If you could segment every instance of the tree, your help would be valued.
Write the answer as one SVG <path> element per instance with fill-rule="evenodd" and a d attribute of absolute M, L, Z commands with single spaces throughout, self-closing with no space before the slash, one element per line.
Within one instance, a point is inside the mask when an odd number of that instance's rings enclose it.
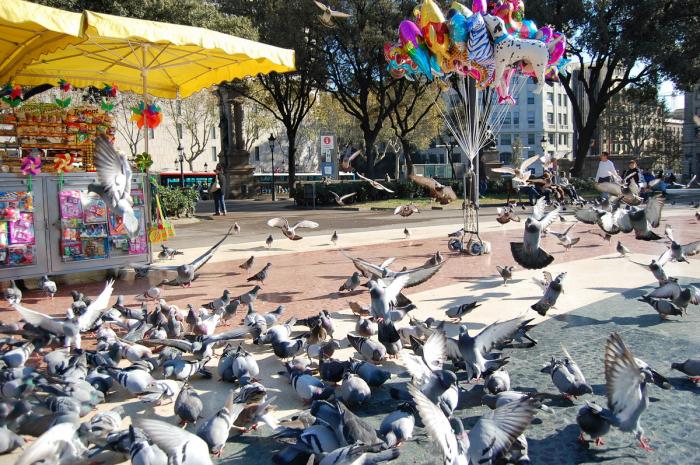
<path fill-rule="evenodd" d="M 222 11 L 251 18 L 263 42 L 280 47 L 294 49 L 297 69 L 294 73 L 260 75 L 255 78 L 255 85 L 237 87 L 236 91 L 243 95 L 271 113 L 284 126 L 288 143 L 288 186 L 290 190 L 294 187 L 296 169 L 299 132 L 305 119 L 317 100 L 319 86 L 324 72 L 324 67 L 314 52 L 319 28 L 316 6 L 310 1 L 289 2 L 284 0 L 261 0 L 253 2 L 246 0 L 219 0 Z"/>
<path fill-rule="evenodd" d="M 143 132 L 131 118 L 132 114 L 131 108 L 137 106 L 141 98 L 132 93 L 121 93 L 114 109 L 114 115 L 115 127 L 117 134 L 121 136 L 126 142 L 129 148 L 131 156 L 134 157 L 141 152 L 138 148 L 139 143 L 143 140 Z"/>
<path fill-rule="evenodd" d="M 180 144 L 184 144 L 185 148 L 184 159 L 188 164 L 189 170 L 193 172 L 193 162 L 207 150 L 212 134 L 212 128 L 218 125 L 218 99 L 210 90 L 206 89 L 181 100 L 167 100 L 164 109 L 170 120 L 174 122 L 175 126 L 166 128 L 173 139 Z"/>
<path fill-rule="evenodd" d="M 658 101 L 655 93 L 646 96 L 635 89 L 629 89 L 621 92 L 611 99 L 611 104 L 603 114 L 605 133 L 610 144 L 617 146 L 618 150 L 633 155 L 637 158 L 647 155 L 652 150 L 652 143 L 663 126 L 666 112 L 662 103 Z"/>
<path fill-rule="evenodd" d="M 339 27 L 329 30 L 323 37 L 318 52 L 324 55 L 327 68 L 326 90 L 332 93 L 344 110 L 358 121 L 363 136 L 366 160 L 366 175 L 373 177 L 376 154 L 375 143 L 394 106 L 400 101 L 399 95 L 395 94 L 393 99 L 389 97 L 391 91 L 400 81 L 394 80 L 386 70 L 386 64 L 383 52 L 384 43 L 395 40 L 396 28 L 402 19 L 408 17 L 415 3 L 407 1 L 385 0 L 338 0 L 329 3 L 334 9 L 351 14 L 351 18 L 339 20 L 343 22 Z"/>
<path fill-rule="evenodd" d="M 251 100 L 246 107 L 244 118 L 244 141 L 245 150 L 249 152 L 252 150 L 257 141 L 264 137 L 267 139 L 267 135 L 275 130 L 276 126 L 276 120 L 272 114 L 265 108 Z"/>
<path fill-rule="evenodd" d="M 612 98 L 626 88 L 657 86 L 662 78 L 670 78 L 679 85 L 691 85 L 700 79 L 700 3 L 695 0 L 636 0 L 632 2 L 625 0 L 529 0 L 527 4 L 527 16 L 540 24 L 550 24 L 567 35 L 567 52 L 580 71 L 559 77 L 572 103 L 574 122 L 578 130 L 578 138 L 575 142 L 575 158 L 572 174 L 580 175 L 600 117 Z M 578 87 L 582 89 L 581 93 L 576 92 Z"/>

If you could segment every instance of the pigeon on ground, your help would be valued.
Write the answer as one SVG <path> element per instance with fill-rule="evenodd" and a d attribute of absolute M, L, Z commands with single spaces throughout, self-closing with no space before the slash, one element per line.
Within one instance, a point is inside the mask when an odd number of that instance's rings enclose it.
<path fill-rule="evenodd" d="M 254 356 L 250 353 L 246 351 L 239 345 L 236 350 L 225 351 L 224 355 L 220 358 L 217 370 L 222 379 L 226 381 L 238 381 L 241 387 L 254 382 L 261 372 Z"/>
<path fill-rule="evenodd" d="M 57 286 L 56 282 L 49 279 L 47 275 L 44 275 L 39 281 L 39 288 L 47 295 L 52 299 L 57 292 Z"/>
<path fill-rule="evenodd" d="M 173 378 L 180 381 L 186 381 L 196 374 L 199 374 L 206 378 L 210 378 L 212 374 L 207 371 L 205 367 L 211 357 L 205 357 L 200 360 L 188 360 L 180 359 L 168 360 L 162 364 L 162 373 L 164 378 Z"/>
<path fill-rule="evenodd" d="M 587 442 L 584 436 L 584 433 L 589 435 L 593 439 L 596 446 L 601 446 L 606 444 L 602 437 L 610 431 L 610 422 L 604 418 L 604 408 L 593 402 L 586 401 L 586 405 L 580 408 L 577 414 L 576 421 L 580 429 L 579 441 L 583 443 Z"/>
<path fill-rule="evenodd" d="M 371 318 L 358 317 L 355 327 L 355 333 L 360 336 L 365 337 L 370 337 L 377 334 L 378 330 L 378 324 Z"/>
<path fill-rule="evenodd" d="M 497 270 L 499 274 L 502 278 L 504 282 L 504 285 L 507 285 L 507 281 L 511 279 L 512 279 L 512 275 L 514 268 L 514 266 L 506 266 L 502 267 L 500 266 L 496 266 Z"/>
<path fill-rule="evenodd" d="M 490 394 L 495 395 L 501 392 L 508 391 L 510 390 L 510 378 L 509 374 L 505 368 L 500 368 L 489 375 L 485 382 L 484 386 Z"/>
<path fill-rule="evenodd" d="M 234 234 L 239 235 L 240 235 L 241 229 L 240 225 L 236 222 L 234 222 L 233 228 Z"/>
<path fill-rule="evenodd" d="M 368 178 L 359 173 L 356 173 L 359 178 L 369 183 L 374 189 L 394 194 L 394 191 L 386 187 L 380 183 L 371 179 Z"/>
<path fill-rule="evenodd" d="M 448 317 L 453 319 L 453 320 L 461 322 L 463 317 L 472 312 L 476 308 L 482 305 L 475 300 L 463 304 L 448 308 L 445 313 Z"/>
<path fill-rule="evenodd" d="M 379 368 L 372 363 L 369 362 L 350 359 L 350 371 L 359 376 L 371 387 L 378 387 L 384 384 L 391 376 L 391 372 Z"/>
<path fill-rule="evenodd" d="M 15 280 L 11 280 L 11 286 L 5 289 L 4 294 L 4 298 L 12 305 L 21 303 L 22 297 L 22 292 L 17 286 Z"/>
<path fill-rule="evenodd" d="M 530 307 L 544 317 L 548 310 L 554 307 L 559 297 L 563 291 L 563 287 L 562 282 L 567 273 L 565 272 L 559 274 L 556 278 L 550 281 L 547 286 L 543 296 L 541 299 Z"/>
<path fill-rule="evenodd" d="M 133 396 L 139 395 L 147 391 L 147 389 L 155 380 L 148 371 L 137 369 L 128 368 L 120 369 L 111 367 L 106 369 L 110 376 L 115 380 Z"/>
<path fill-rule="evenodd" d="M 622 241 L 618 241 L 617 243 L 616 250 L 620 255 L 622 257 L 626 257 L 627 255 L 631 253 L 631 251 L 620 242 Z"/>
<path fill-rule="evenodd" d="M 168 272 L 177 272 L 176 279 L 169 281 L 165 281 L 165 284 L 173 286 L 191 286 L 191 283 L 199 276 L 195 273 L 210 260 L 224 241 L 230 236 L 232 228 L 229 228 L 225 235 L 216 243 L 204 253 L 189 263 L 178 265 L 161 265 L 150 267 L 154 270 Z"/>
<path fill-rule="evenodd" d="M 229 437 L 231 428 L 235 419 L 246 404 L 234 404 L 234 390 L 230 390 L 225 403 L 214 415 L 199 426 L 196 433 L 200 438 L 206 442 L 209 448 L 209 452 L 218 457 L 220 457 L 226 442 Z"/>
<path fill-rule="evenodd" d="M 336 193 L 332 191 L 328 191 L 333 195 L 335 203 L 339 206 L 345 206 L 345 200 L 350 198 L 356 195 L 356 192 L 352 192 L 352 193 L 341 196 L 340 196 Z"/>
<path fill-rule="evenodd" d="M 183 429 L 159 420 L 149 419 L 138 419 L 134 421 L 138 428 L 142 429 L 151 442 L 164 451 L 167 455 L 169 464 L 188 465 L 213 465 L 209 453 L 209 448 L 206 442 L 197 436 Z"/>
<path fill-rule="evenodd" d="M 198 393 L 185 381 L 175 401 L 174 408 L 174 412 L 180 419 L 180 426 L 184 426 L 189 423 L 196 423 L 199 418 L 201 417 L 204 407 L 202 400 Z"/>
<path fill-rule="evenodd" d="M 388 319 L 389 320 L 381 320 L 378 324 L 377 333 L 379 342 L 386 348 L 387 357 L 397 357 L 403 346 L 400 336 L 392 320 Z"/>
<path fill-rule="evenodd" d="M 7 425 L 2 425 L 0 428 L 0 455 L 2 455 L 10 453 L 16 449 L 25 445 L 25 441 L 22 437 L 17 435 L 14 431 L 10 430 Z"/>
<path fill-rule="evenodd" d="M 564 346 L 561 346 L 565 356 L 564 360 L 558 360 L 553 356 L 550 363 L 540 371 L 549 373 L 554 384 L 566 399 L 575 398 L 587 394 L 592 394 L 592 387 L 587 383 L 583 374 Z"/>
<path fill-rule="evenodd" d="M 334 231 L 330 239 L 333 244 L 333 245 L 337 245 L 338 237 L 337 231 Z"/>
<path fill-rule="evenodd" d="M 683 309 L 670 300 L 661 299 L 652 297 L 648 295 L 645 295 L 636 300 L 647 303 L 657 312 L 662 320 L 668 319 L 669 316 L 683 316 Z"/>
<path fill-rule="evenodd" d="M 319 463 L 319 465 L 353 464 L 360 465 L 373 465 L 388 461 L 391 461 L 399 457 L 400 453 L 399 449 L 385 449 L 380 445 L 366 445 L 359 443 L 339 448 L 326 455 Z"/>
<path fill-rule="evenodd" d="M 201 306 L 206 309 L 212 310 L 216 312 L 223 310 L 231 301 L 231 294 L 228 289 L 224 289 L 224 290 L 221 296 L 208 303 Z"/>
<path fill-rule="evenodd" d="M 264 281 L 267 277 L 269 273 L 269 270 L 272 264 L 268 262 L 259 272 L 252 276 L 248 278 L 247 277 L 247 282 L 250 282 L 255 281 L 264 284 Z"/>
<path fill-rule="evenodd" d="M 273 237 L 271 233 L 267 238 L 265 242 L 266 246 L 268 249 L 271 248 L 271 247 L 273 243 Z"/>
<path fill-rule="evenodd" d="M 372 395 L 369 385 L 359 376 L 349 372 L 347 372 L 344 377 L 341 388 L 341 398 L 345 404 L 351 407 L 357 406 L 365 403 Z"/>
<path fill-rule="evenodd" d="M 174 259 L 176 255 L 184 255 L 184 252 L 181 251 L 174 248 L 169 247 L 165 244 L 161 244 L 161 250 L 158 255 L 158 258 L 163 259 Z"/>
<path fill-rule="evenodd" d="M 398 448 L 405 442 L 411 439 L 415 425 L 415 418 L 417 414 L 415 406 L 409 402 L 404 402 L 398 406 L 397 410 L 392 412 L 384 418 L 379 428 L 379 434 L 383 436 L 388 447 L 393 448 Z"/>
<path fill-rule="evenodd" d="M 683 362 L 676 362 L 672 363 L 671 368 L 682 372 L 689 376 L 691 381 L 696 382 L 694 383 L 700 382 L 700 359 L 688 359 Z"/>
<path fill-rule="evenodd" d="M 81 460 L 86 449 L 82 442 L 76 434 L 78 425 L 71 422 L 63 422 L 55 425 L 46 430 L 41 436 L 29 445 L 15 462 L 15 465 L 29 465 L 41 463 L 77 463 Z"/>
<path fill-rule="evenodd" d="M 88 186 L 88 192 L 98 194 L 110 208 L 113 213 L 121 217 L 128 234 L 132 238 L 138 236 L 139 226 L 139 221 L 133 209 L 133 200 L 131 196 L 132 172 L 130 165 L 126 157 L 118 153 L 105 135 L 99 135 L 95 142 L 95 149 L 94 162 L 96 170 L 97 182 Z"/>
<path fill-rule="evenodd" d="M 128 450 L 132 465 L 167 465 L 168 458 L 164 451 L 157 446 L 150 443 L 144 432 L 140 429 L 130 425 L 128 430 L 129 434 L 128 436 L 130 445 Z"/>
<path fill-rule="evenodd" d="M 404 237 L 407 241 L 408 240 L 411 238 L 411 234 L 409 230 L 408 230 L 406 226 L 403 231 Z"/>
<path fill-rule="evenodd" d="M 548 213 L 545 213 L 546 203 L 544 198 L 540 198 L 533 208 L 533 213 L 526 219 L 523 242 L 510 242 L 512 255 L 517 263 L 527 269 L 538 269 L 546 267 L 553 262 L 554 258 L 540 247 L 542 232 L 546 229 L 558 218 L 560 209 L 558 208 Z"/>
<path fill-rule="evenodd" d="M 318 223 L 308 220 L 302 220 L 298 222 L 293 226 L 291 226 L 286 218 L 275 218 L 268 220 L 267 225 L 270 227 L 275 227 L 281 229 L 282 233 L 289 239 L 294 241 L 302 239 L 302 237 L 296 234 L 296 228 L 302 228 L 315 229 L 319 227 Z"/>
<path fill-rule="evenodd" d="M 371 302 L 371 306 L 370 310 L 373 317 L 378 320 L 389 318 L 389 313 L 394 304 L 397 300 L 397 296 L 409 280 L 409 275 L 401 275 L 395 279 L 388 285 L 384 284 L 384 280 L 371 280 L 365 285 L 370 289 Z"/>
<path fill-rule="evenodd" d="M 361 283 L 360 277 L 360 273 L 356 271 L 351 275 L 339 289 L 339 292 L 348 291 L 352 291 L 356 289 Z"/>
<path fill-rule="evenodd" d="M 246 305 L 250 307 L 253 302 L 257 299 L 257 294 L 262 288 L 258 285 L 257 285 L 249 291 L 243 294 L 236 299 L 242 304 Z"/>
<path fill-rule="evenodd" d="M 306 406 L 314 400 L 321 399 L 325 399 L 331 396 L 335 392 L 333 388 L 327 387 L 324 383 L 307 373 L 298 369 L 293 367 L 288 361 L 285 365 L 290 381 L 296 393 L 301 399 Z"/>
<path fill-rule="evenodd" d="M 252 254 L 251 257 L 240 265 L 239 264 L 239 268 L 245 270 L 247 274 L 252 267 L 254 263 L 255 258 Z"/>
<path fill-rule="evenodd" d="M 371 339 L 353 335 L 348 333 L 347 338 L 353 348 L 362 355 L 365 360 L 377 364 L 381 363 L 386 356 L 386 348 L 381 344 Z"/>

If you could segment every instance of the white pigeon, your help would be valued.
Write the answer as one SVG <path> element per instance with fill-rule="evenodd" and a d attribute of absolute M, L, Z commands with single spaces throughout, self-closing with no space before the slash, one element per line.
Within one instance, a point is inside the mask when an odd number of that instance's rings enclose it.
<path fill-rule="evenodd" d="M 330 6 L 324 4 L 318 1 L 315 1 L 316 6 L 324 12 L 318 16 L 321 23 L 325 26 L 329 28 L 333 28 L 337 27 L 333 19 L 336 18 L 340 18 L 345 19 L 350 17 L 351 15 L 346 13 L 335 11 L 330 8 Z"/>
<path fill-rule="evenodd" d="M 315 229 L 319 227 L 318 223 L 308 220 L 303 220 L 298 222 L 293 226 L 291 226 L 286 218 L 275 218 L 268 220 L 267 225 L 271 227 L 281 228 L 283 234 L 288 238 L 293 241 L 302 239 L 302 237 L 296 234 L 296 228 L 304 228 Z"/>
<path fill-rule="evenodd" d="M 394 193 L 394 191 L 386 187 L 380 183 L 364 176 L 359 173 L 356 173 L 358 177 L 370 183 L 371 186 L 378 190 L 382 190 L 387 192 L 390 193 Z"/>
<path fill-rule="evenodd" d="M 212 461 L 209 454 L 209 448 L 206 442 L 199 437 L 185 430 L 178 427 L 159 420 L 149 419 L 140 419 L 135 421 L 136 425 L 143 430 L 146 435 L 151 441 L 165 452 L 168 457 L 168 464 L 189 465 L 212 465 Z"/>
<path fill-rule="evenodd" d="M 531 175 L 531 171 L 528 170 L 529 167 L 540 158 L 537 154 L 525 160 L 517 167 L 508 167 L 508 166 L 497 168 L 493 168 L 492 171 L 494 172 L 512 175 L 517 182 L 521 184 L 526 184 L 529 179 Z"/>

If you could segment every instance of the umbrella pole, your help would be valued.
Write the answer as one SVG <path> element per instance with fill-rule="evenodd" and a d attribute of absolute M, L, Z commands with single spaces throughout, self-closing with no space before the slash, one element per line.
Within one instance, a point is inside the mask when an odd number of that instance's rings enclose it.
<path fill-rule="evenodd" d="M 146 65 L 146 53 L 147 45 L 142 45 L 142 70 L 141 68 L 142 76 L 143 100 L 145 108 L 147 105 L 147 75 L 148 71 Z M 148 126 L 144 123 L 144 142 L 145 152 L 148 153 L 149 149 L 149 135 Z"/>

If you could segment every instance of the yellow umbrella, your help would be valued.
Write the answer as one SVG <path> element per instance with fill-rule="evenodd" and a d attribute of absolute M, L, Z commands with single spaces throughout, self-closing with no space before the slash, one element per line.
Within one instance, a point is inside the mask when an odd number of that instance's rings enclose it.
<path fill-rule="evenodd" d="M 83 40 L 82 35 L 83 14 L 74 13 L 19 0 L 0 0 L 0 85 L 6 82 L 16 75 L 17 71 L 43 54 L 52 52 Z"/>

